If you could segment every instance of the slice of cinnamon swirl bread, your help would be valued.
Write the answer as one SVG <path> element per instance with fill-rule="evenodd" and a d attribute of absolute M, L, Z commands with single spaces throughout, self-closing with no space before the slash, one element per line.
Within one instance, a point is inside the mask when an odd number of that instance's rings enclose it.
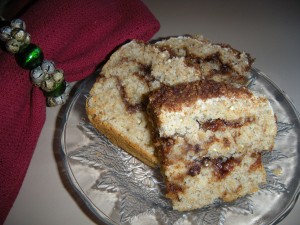
<path fill-rule="evenodd" d="M 146 114 L 146 107 L 149 92 L 159 88 L 163 85 L 174 85 L 180 83 L 185 83 L 203 79 L 208 80 L 223 81 L 243 85 L 247 83 L 249 72 L 253 59 L 247 54 L 236 50 L 227 45 L 214 44 L 204 39 L 200 36 L 184 36 L 166 39 L 153 43 L 146 43 L 134 40 L 122 46 L 114 53 L 103 67 L 99 76 L 92 89 L 86 103 L 86 110 L 88 117 L 93 125 L 101 132 L 109 138 L 112 142 L 135 156 L 145 163 L 151 166 L 156 166 L 158 162 L 152 139 L 152 129 Z"/>
<path fill-rule="evenodd" d="M 148 111 L 156 129 L 156 145 L 160 157 L 162 172 L 166 179 L 167 189 L 166 196 L 172 200 L 174 209 L 182 211 L 198 208 L 211 203 L 219 197 L 225 201 L 230 201 L 258 190 L 259 184 L 265 182 L 266 177 L 264 168 L 261 162 L 260 153 L 264 150 L 268 151 L 272 150 L 277 129 L 274 113 L 269 102 L 265 97 L 256 95 L 244 87 L 238 87 L 222 82 L 201 80 L 172 86 L 164 86 L 149 93 L 149 100 Z"/>
<path fill-rule="evenodd" d="M 226 202 L 230 202 L 248 194 L 251 194 L 258 191 L 260 185 L 266 182 L 266 173 L 261 161 L 261 156 L 259 152 L 258 154 L 244 155 L 238 158 L 222 158 L 220 157 L 215 159 L 207 158 L 198 159 L 189 164 L 185 164 L 182 160 L 169 165 L 165 167 L 166 184 L 167 190 L 166 197 L 172 200 L 173 209 L 180 211 L 187 211 L 203 207 L 213 203 L 215 200 L 220 199 Z"/>
<path fill-rule="evenodd" d="M 156 43 L 155 46 L 168 55 L 168 59 L 167 62 L 157 62 L 153 66 L 153 74 L 161 79 L 166 84 L 172 85 L 176 83 L 181 83 L 187 80 L 191 81 L 201 79 L 221 81 L 244 85 L 248 82 L 249 75 L 249 71 L 254 60 L 250 57 L 249 53 L 241 52 L 226 44 L 214 44 L 200 36 L 194 36 L 192 37 L 180 37 L 170 38 Z"/>

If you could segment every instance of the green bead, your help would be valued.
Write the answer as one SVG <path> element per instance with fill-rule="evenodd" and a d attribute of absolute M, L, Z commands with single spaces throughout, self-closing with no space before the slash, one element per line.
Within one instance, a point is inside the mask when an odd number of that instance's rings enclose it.
<path fill-rule="evenodd" d="M 66 88 L 66 82 L 64 81 L 58 84 L 57 85 L 54 89 L 53 91 L 48 92 L 44 92 L 45 96 L 50 97 L 57 97 L 63 94 Z"/>
<path fill-rule="evenodd" d="M 19 52 L 15 54 L 15 59 L 19 66 L 25 69 L 29 69 L 29 70 L 33 69 L 42 64 L 44 58 L 42 50 L 36 45 L 32 44 L 27 45 L 23 46 L 22 47 Z"/>

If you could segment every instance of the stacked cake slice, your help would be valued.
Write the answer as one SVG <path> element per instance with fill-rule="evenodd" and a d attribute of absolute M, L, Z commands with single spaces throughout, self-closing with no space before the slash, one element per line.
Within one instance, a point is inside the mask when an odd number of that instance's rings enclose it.
<path fill-rule="evenodd" d="M 156 145 L 160 155 L 162 171 L 165 177 L 167 186 L 167 196 L 172 200 L 174 208 L 181 211 L 199 208 L 211 203 L 217 198 L 221 198 L 225 201 L 231 201 L 239 197 L 258 190 L 260 184 L 265 182 L 266 176 L 264 168 L 261 162 L 261 151 L 268 151 L 272 150 L 276 133 L 276 126 L 274 114 L 269 102 L 265 97 L 255 95 L 244 87 L 237 87 L 223 82 L 219 82 L 202 80 L 170 86 L 164 86 L 150 93 L 148 111 L 156 129 Z"/>

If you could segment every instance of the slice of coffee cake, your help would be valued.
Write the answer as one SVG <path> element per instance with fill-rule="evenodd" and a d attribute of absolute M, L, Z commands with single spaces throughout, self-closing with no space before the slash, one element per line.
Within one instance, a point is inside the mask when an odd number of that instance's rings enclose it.
<path fill-rule="evenodd" d="M 180 150 L 183 147 L 195 149 L 197 156 L 218 157 L 235 157 L 248 152 L 259 152 L 263 150 L 272 150 L 274 143 L 274 138 L 276 134 L 276 125 L 274 113 L 268 99 L 262 96 L 256 95 L 246 88 L 242 87 L 237 88 L 232 85 L 224 83 L 203 80 L 171 86 L 164 86 L 150 94 L 150 109 L 155 119 L 155 125 L 158 129 L 159 137 L 164 138 L 177 137 L 173 147 Z"/>
<path fill-rule="evenodd" d="M 261 157 L 260 152 L 256 154 L 246 155 L 236 158 L 221 158 L 221 157 L 214 159 L 209 158 L 195 159 L 192 161 L 188 161 L 182 160 L 168 164 L 165 163 L 163 171 L 166 178 L 166 186 L 167 190 L 166 197 L 172 200 L 173 209 L 180 211 L 187 211 L 203 207 L 212 203 L 217 199 L 221 199 L 226 202 L 230 202 L 235 200 L 238 198 L 258 191 L 260 185 L 266 182 L 266 173 L 261 161 Z"/>
<path fill-rule="evenodd" d="M 167 187 L 167 196 L 172 200 L 174 209 L 182 211 L 198 208 L 211 203 L 219 197 L 225 201 L 231 201 L 241 196 L 258 190 L 258 186 L 265 181 L 265 171 L 261 163 L 260 152 L 264 150 L 272 150 L 275 136 L 277 131 L 275 117 L 269 102 L 265 97 L 256 95 L 244 87 L 236 87 L 230 84 L 204 80 L 170 86 L 164 86 L 150 93 L 149 98 L 148 112 L 156 128 L 156 145 L 160 157 L 162 172 L 165 176 Z"/>

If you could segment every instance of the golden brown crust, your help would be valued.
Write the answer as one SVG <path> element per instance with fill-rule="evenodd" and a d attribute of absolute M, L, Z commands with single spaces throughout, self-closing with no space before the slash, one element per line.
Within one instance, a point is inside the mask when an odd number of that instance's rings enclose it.
<path fill-rule="evenodd" d="M 115 145 L 125 150 L 130 154 L 137 158 L 147 165 L 151 167 L 157 167 L 158 163 L 158 159 L 155 155 L 151 154 L 142 148 L 138 145 L 137 145 L 130 140 L 122 133 L 121 133 L 110 124 L 97 119 L 97 117 L 93 117 L 94 114 L 93 109 L 89 108 L 91 107 L 86 107 L 87 114 L 90 121 L 94 127 L 104 135 Z"/>

